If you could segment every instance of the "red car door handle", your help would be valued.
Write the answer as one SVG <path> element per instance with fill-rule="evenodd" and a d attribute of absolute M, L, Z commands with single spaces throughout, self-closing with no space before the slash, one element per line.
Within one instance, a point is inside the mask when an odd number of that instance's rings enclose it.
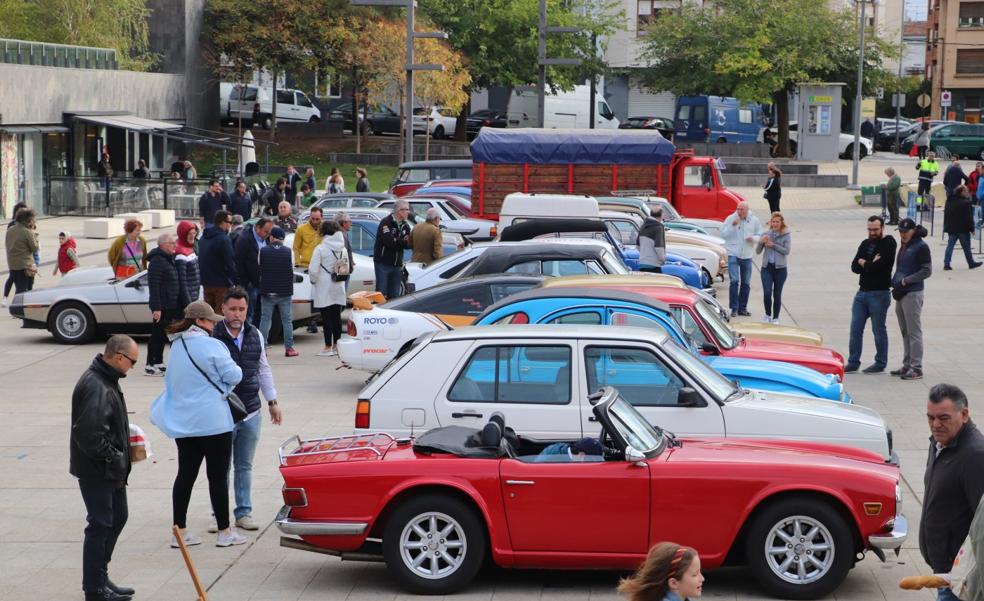
<path fill-rule="evenodd" d="M 466 418 L 464 417 L 473 418 L 482 418 L 484 414 L 477 413 L 473 413 L 453 412 L 451 415 L 452 418 Z"/>
<path fill-rule="evenodd" d="M 507 485 L 534 485 L 536 481 L 530 480 L 506 480 L 505 483 Z"/>

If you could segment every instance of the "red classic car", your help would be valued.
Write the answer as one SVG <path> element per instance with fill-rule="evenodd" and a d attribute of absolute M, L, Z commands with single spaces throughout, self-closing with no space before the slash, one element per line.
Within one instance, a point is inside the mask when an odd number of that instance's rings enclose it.
<path fill-rule="evenodd" d="M 830 348 L 738 336 L 718 314 L 703 302 L 698 294 L 689 289 L 652 285 L 623 285 L 602 283 L 599 287 L 625 290 L 641 294 L 668 303 L 686 332 L 701 345 L 704 354 L 767 360 L 798 364 L 824 373 L 833 374 L 843 381 L 844 373 L 844 359 L 841 354 Z"/>
<path fill-rule="evenodd" d="M 303 441 L 295 436 L 279 448 L 285 505 L 277 517 L 283 546 L 361 560 L 383 560 L 399 585 L 414 593 L 447 594 L 466 586 L 489 555 L 498 566 L 522 568 L 585 569 L 634 569 L 654 543 L 669 540 L 697 548 L 704 567 L 746 563 L 767 592 L 784 599 L 815 599 L 833 591 L 867 549 L 884 559 L 884 549 L 898 550 L 907 535 L 907 522 L 900 512 L 899 470 L 874 453 L 852 448 L 812 443 L 723 439 L 681 440 L 651 425 L 611 387 L 591 396 L 594 414 L 603 428 L 592 452 L 582 443 L 534 440 L 516 436 L 498 413 L 481 429 L 450 426 L 433 429 L 414 439 L 395 439 L 386 433 Z"/>

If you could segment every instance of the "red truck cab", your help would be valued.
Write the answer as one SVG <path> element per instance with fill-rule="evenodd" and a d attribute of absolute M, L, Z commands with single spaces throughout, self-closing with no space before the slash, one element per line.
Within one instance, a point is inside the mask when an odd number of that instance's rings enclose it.
<path fill-rule="evenodd" d="M 660 181 L 661 187 L 657 194 L 670 200 L 679 213 L 685 217 L 723 219 L 735 211 L 738 203 L 743 200 L 741 196 L 726 187 L 721 169 L 721 162 L 713 157 L 692 155 L 692 152 L 677 151 L 674 155 L 669 168 L 670 176 L 668 181 Z"/>

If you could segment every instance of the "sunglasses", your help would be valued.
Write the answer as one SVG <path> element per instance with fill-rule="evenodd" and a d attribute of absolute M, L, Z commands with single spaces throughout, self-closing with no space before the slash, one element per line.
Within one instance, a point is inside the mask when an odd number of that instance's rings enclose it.
<path fill-rule="evenodd" d="M 131 367 L 135 367 L 136 363 L 137 365 L 137 360 L 130 357 L 126 354 L 121 352 L 117 354 L 121 356 L 122 356 L 128 360 L 131 364 Z"/>

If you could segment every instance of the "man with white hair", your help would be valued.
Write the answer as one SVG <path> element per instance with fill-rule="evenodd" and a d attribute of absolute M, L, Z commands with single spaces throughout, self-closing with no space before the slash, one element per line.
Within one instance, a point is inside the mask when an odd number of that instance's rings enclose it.
<path fill-rule="evenodd" d="M 411 262 L 421 262 L 427 265 L 443 257 L 443 241 L 440 229 L 441 217 L 438 208 L 432 207 L 427 210 L 424 223 L 419 224 L 413 228 L 410 239 L 413 252 Z"/>
<path fill-rule="evenodd" d="M 376 283 L 376 291 L 380 292 L 387 298 L 392 298 L 400 296 L 402 287 L 402 275 L 404 263 L 404 250 L 410 247 L 410 227 L 408 220 L 410 209 L 409 204 L 406 200 L 400 199 L 395 202 L 392 213 L 381 220 L 377 229 L 373 255 Z"/>
<path fill-rule="evenodd" d="M 736 212 L 725 219 L 720 230 L 720 235 L 725 241 L 725 246 L 728 254 L 729 286 L 729 305 L 732 317 L 739 316 L 750 316 L 747 307 L 750 291 L 750 283 L 752 267 L 752 258 L 757 240 L 763 229 L 759 219 L 751 213 L 747 202 L 743 201 L 737 204 Z"/>
<path fill-rule="evenodd" d="M 177 241 L 175 234 L 165 233 L 158 237 L 158 246 L 148 253 L 148 279 L 149 305 L 153 319 L 151 330 L 151 336 L 148 346 L 145 375 L 152 376 L 163 376 L 166 369 L 164 362 L 164 349 L 167 338 L 166 327 L 174 320 L 182 318 L 182 309 L 190 302 L 185 291 L 185 287 L 180 285 L 175 260 Z"/>

